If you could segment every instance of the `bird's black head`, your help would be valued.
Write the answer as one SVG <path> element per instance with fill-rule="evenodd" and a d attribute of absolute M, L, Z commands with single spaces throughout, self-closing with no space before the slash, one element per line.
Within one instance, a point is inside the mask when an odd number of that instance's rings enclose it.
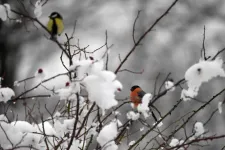
<path fill-rule="evenodd" d="M 63 19 L 63 17 L 57 12 L 52 12 L 50 16 L 49 17 L 53 19 L 54 18 L 58 18 Z"/>
<path fill-rule="evenodd" d="M 135 86 L 132 86 L 130 90 L 133 91 L 137 88 L 141 88 L 137 85 L 133 85 Z"/>

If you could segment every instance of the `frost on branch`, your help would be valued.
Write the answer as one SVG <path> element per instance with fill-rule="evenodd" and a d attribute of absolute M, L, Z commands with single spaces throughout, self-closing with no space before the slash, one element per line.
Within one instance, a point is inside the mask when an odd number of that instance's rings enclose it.
<path fill-rule="evenodd" d="M 207 82 L 213 78 L 218 77 L 216 76 L 225 77 L 225 73 L 222 67 L 223 63 L 223 60 L 219 58 L 215 58 L 217 59 L 209 61 L 200 60 L 199 63 L 195 64 L 188 69 L 185 74 L 185 79 L 187 82 L 188 88 L 187 90 L 183 90 L 181 96 L 184 100 L 190 100 L 190 98 L 193 98 L 197 96 L 199 89 L 202 83 Z"/>
<path fill-rule="evenodd" d="M 115 144 L 114 140 L 116 137 L 118 133 L 117 125 L 117 121 L 113 120 L 115 121 L 110 122 L 109 124 L 104 126 L 100 132 L 97 138 L 97 142 L 99 143 L 103 150 L 105 148 L 107 150 L 117 150 L 118 148 L 119 147 Z"/>
<path fill-rule="evenodd" d="M 149 109 L 148 105 L 151 99 L 152 99 L 152 95 L 150 93 L 146 93 L 142 99 L 142 103 L 138 105 L 137 109 L 139 113 L 140 111 L 144 116 L 146 119 L 149 115 Z"/>
<path fill-rule="evenodd" d="M 2 101 L 6 103 L 6 102 L 12 98 L 14 95 L 15 97 L 15 95 L 14 91 L 10 88 L 6 87 L 7 88 L 0 88 L 0 103 Z"/>

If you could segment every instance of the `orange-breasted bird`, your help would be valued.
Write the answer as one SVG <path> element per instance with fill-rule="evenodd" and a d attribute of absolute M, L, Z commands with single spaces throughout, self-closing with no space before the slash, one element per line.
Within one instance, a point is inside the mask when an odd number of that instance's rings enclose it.
<path fill-rule="evenodd" d="M 135 108 L 141 103 L 142 103 L 142 100 L 143 96 L 147 93 L 143 91 L 138 85 L 135 85 L 131 87 L 130 92 L 131 90 L 130 97 L 130 98 L 132 102 L 133 103 Z"/>
<path fill-rule="evenodd" d="M 132 102 L 133 103 L 135 108 L 137 108 L 138 105 L 142 103 L 142 99 L 146 93 L 146 92 L 142 90 L 140 86 L 136 85 L 135 85 L 131 87 L 130 92 L 131 90 L 130 97 L 130 98 Z M 151 108 L 150 110 L 155 121 L 157 122 L 157 118 Z"/>

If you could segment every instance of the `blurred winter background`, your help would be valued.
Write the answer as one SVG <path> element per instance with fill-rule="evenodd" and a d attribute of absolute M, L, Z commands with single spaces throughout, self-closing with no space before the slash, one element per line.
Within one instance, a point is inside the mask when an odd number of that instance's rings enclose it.
<path fill-rule="evenodd" d="M 122 72 L 118 74 L 118 78 L 122 83 L 124 87 L 123 91 L 118 96 L 118 98 L 124 98 L 129 96 L 129 90 L 132 85 L 137 84 L 141 86 L 146 92 L 153 92 L 154 88 L 154 84 L 157 74 L 160 73 L 158 85 L 159 87 L 168 73 L 171 72 L 171 78 L 177 81 L 183 78 L 186 70 L 193 64 L 198 62 L 202 46 L 203 32 L 204 24 L 206 28 L 206 39 L 205 43 L 207 55 L 213 55 L 219 50 L 225 47 L 225 1 L 221 0 L 180 0 L 177 4 L 163 20 L 149 34 L 138 48 L 122 67 L 134 71 L 140 71 L 144 69 L 144 74 L 134 74 L 126 72 Z M 43 6 L 43 15 L 39 18 L 42 23 L 47 24 L 49 13 L 56 11 L 62 14 L 65 24 L 65 33 L 71 34 L 75 20 L 77 20 L 75 36 L 71 42 L 75 44 L 79 41 L 80 47 L 90 46 L 86 49 L 91 51 L 101 46 L 105 43 L 105 31 L 108 30 L 108 43 L 115 45 L 111 48 L 109 63 L 109 70 L 114 71 L 120 62 L 118 56 L 123 58 L 133 45 L 132 34 L 132 26 L 138 10 L 142 10 L 138 21 L 136 27 L 135 37 L 137 38 L 166 10 L 173 0 L 49 0 L 47 4 Z M 56 44 L 46 38 L 47 33 L 38 26 L 38 30 L 31 21 L 23 20 L 21 24 L 14 21 L 0 22 L 0 70 L 1 76 L 4 74 L 3 86 L 11 87 L 15 90 L 17 94 L 24 91 L 24 83 L 17 87 L 13 87 L 14 81 L 23 79 L 34 75 L 38 68 L 43 68 L 49 77 L 58 73 L 65 72 L 60 60 L 61 51 Z M 197 99 L 206 101 L 224 87 L 224 79 L 215 79 L 201 86 L 199 95 Z M 163 115 L 173 106 L 180 97 L 181 88 L 177 88 L 174 92 L 168 94 L 159 100 L 156 105 Z M 164 121 L 164 125 L 168 125 L 178 117 L 194 108 L 198 108 L 202 103 L 195 101 L 190 101 L 181 104 L 180 108 Z M 206 121 L 211 113 L 217 106 L 218 101 L 222 101 L 224 97 L 220 97 L 209 106 L 199 113 L 187 126 L 187 131 L 191 134 L 192 126 L 196 121 Z M 210 133 L 225 133 L 225 128 L 224 113 L 220 114 L 216 113 L 210 124 L 206 126 Z M 22 8 L 18 1 L 25 3 L 30 15 L 33 15 L 34 6 L 27 0 L 1 0 L 2 3 L 10 3 L 12 8 L 18 10 Z M 58 97 L 44 99 L 37 98 L 42 107 L 46 104 L 50 110 L 55 107 Z M 19 114 L 19 120 L 24 120 L 24 109 L 22 100 L 11 107 Z M 68 78 L 60 78 L 51 82 L 45 86 L 59 88 L 64 86 Z M 223 145 L 223 140 L 219 140 L 212 146 L 207 146 L 203 149 L 220 149 Z M 40 87 L 32 93 L 49 93 L 45 89 Z M 127 104 L 121 113 L 125 115 L 125 113 L 132 108 Z M 178 132 L 175 137 L 180 138 L 184 137 L 184 132 Z M 33 85 L 35 85 L 35 81 L 25 84 L 27 89 Z M 63 33 L 59 40 L 61 42 L 65 41 L 65 36 Z M 36 101 L 30 99 L 27 103 L 30 105 Z M 48 115 L 45 109 L 41 108 L 42 112 Z M 3 104 L 2 102 L 0 112 L 3 112 Z M 137 125 L 132 127 L 137 129 L 141 127 Z M 130 138 L 134 138 L 139 134 L 135 134 Z M 37 115 L 38 120 L 38 111 L 34 111 Z M 66 57 L 64 62 L 68 63 Z M 11 115 L 12 120 L 16 118 Z M 167 132 L 169 134 L 173 128 Z M 32 0 L 33 5 L 36 2 Z M 101 50 L 97 53 L 102 53 Z"/>

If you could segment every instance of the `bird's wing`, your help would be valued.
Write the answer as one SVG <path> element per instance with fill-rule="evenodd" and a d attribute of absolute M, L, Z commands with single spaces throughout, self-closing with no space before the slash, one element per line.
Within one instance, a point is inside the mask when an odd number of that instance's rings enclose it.
<path fill-rule="evenodd" d="M 141 89 L 138 93 L 138 95 L 140 98 L 144 98 L 142 97 L 147 93 L 142 90 Z"/>
<path fill-rule="evenodd" d="M 55 19 L 57 26 L 57 34 L 59 35 L 63 32 L 64 28 L 63 20 L 58 18 Z"/>

